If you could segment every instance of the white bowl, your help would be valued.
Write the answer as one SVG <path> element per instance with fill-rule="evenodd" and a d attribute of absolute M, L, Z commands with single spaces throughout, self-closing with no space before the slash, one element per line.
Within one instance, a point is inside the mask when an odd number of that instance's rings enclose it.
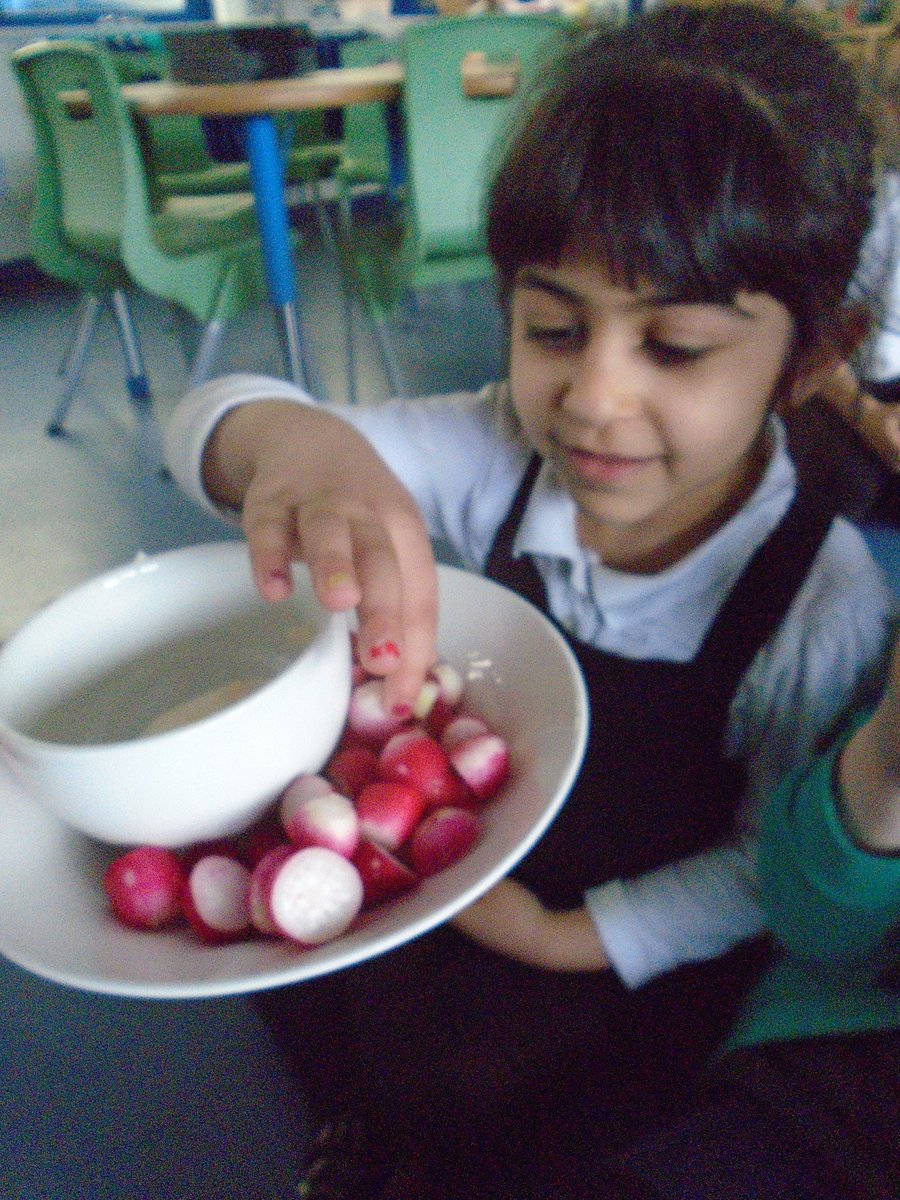
<path fill-rule="evenodd" d="M 460 667 L 465 679 L 464 705 L 479 713 L 511 743 L 512 779 L 484 811 L 484 837 L 465 858 L 421 883 L 413 892 L 371 911 L 344 936 L 310 951 L 285 942 L 260 939 L 214 948 L 201 944 L 183 929 L 151 934 L 127 929 L 112 918 L 103 892 L 101 875 L 113 852 L 82 836 L 30 802 L 19 786 L 0 770 L 0 952 L 23 967 L 52 980 L 91 991 L 151 998 L 191 998 L 240 993 L 297 982 L 354 964 L 394 948 L 448 920 L 506 875 L 540 838 L 563 805 L 580 767 L 588 731 L 588 702 L 580 669 L 565 640 L 547 619 L 518 595 L 481 577 L 448 567 L 439 567 L 440 617 L 437 646 L 442 658 Z"/>
<path fill-rule="evenodd" d="M 331 616 L 316 602 L 305 567 L 295 570 L 295 598 L 271 607 L 257 596 L 244 543 L 224 542 L 142 557 L 82 585 L 38 613 L 13 636 L 0 653 L 0 755 L 25 792 L 77 830 L 109 843 L 178 846 L 229 834 L 247 826 L 296 774 L 320 769 L 332 751 L 345 721 L 351 686 L 351 650 L 347 618 Z M 154 726 L 174 724 L 168 732 L 153 732 Z"/>

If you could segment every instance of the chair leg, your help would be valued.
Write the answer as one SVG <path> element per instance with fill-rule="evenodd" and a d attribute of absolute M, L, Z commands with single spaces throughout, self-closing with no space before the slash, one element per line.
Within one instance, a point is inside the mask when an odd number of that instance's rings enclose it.
<path fill-rule="evenodd" d="M 225 322 L 221 320 L 212 320 L 206 326 L 201 336 L 190 370 L 188 382 L 188 389 L 194 388 L 207 380 L 211 374 L 214 363 L 218 353 L 224 328 Z"/>
<path fill-rule="evenodd" d="M 70 373 L 77 348 L 83 335 L 82 331 L 86 327 L 93 327 L 97 320 L 102 303 L 99 297 L 95 293 L 83 292 L 79 304 L 79 316 L 68 345 L 57 369 L 57 374 L 61 377 L 65 377 Z"/>
<path fill-rule="evenodd" d="M 150 392 L 135 328 L 126 294 L 120 289 L 115 289 L 112 294 L 112 303 L 127 370 L 127 385 L 130 397 L 135 401 L 146 401 L 150 399 Z"/>
<path fill-rule="evenodd" d="M 342 280 L 339 284 L 345 333 L 346 359 L 348 401 L 349 405 L 356 405 L 358 400 L 356 357 L 355 352 L 355 327 L 353 298 L 345 284 Z"/>
<path fill-rule="evenodd" d="M 398 357 L 387 327 L 386 321 L 382 318 L 373 318 L 371 324 L 380 352 L 392 396 L 399 397 L 405 396 L 406 392 Z"/>
<path fill-rule="evenodd" d="M 83 300 L 80 320 L 73 340 L 66 354 L 61 371 L 63 378 L 63 385 L 53 413 L 46 427 L 46 433 L 53 437 L 60 437 L 65 435 L 65 420 L 72 403 L 77 388 L 103 303 L 101 299 L 94 294 L 87 294 Z"/>

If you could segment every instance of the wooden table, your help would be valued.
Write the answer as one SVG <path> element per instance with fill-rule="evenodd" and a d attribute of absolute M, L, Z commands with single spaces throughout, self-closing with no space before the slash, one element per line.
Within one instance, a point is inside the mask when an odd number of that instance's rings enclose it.
<path fill-rule="evenodd" d="M 280 310 L 284 324 L 288 368 L 292 379 L 301 386 L 310 386 L 311 364 L 303 343 L 287 210 L 284 197 L 284 166 L 275 123 L 275 114 L 321 108 L 340 108 L 357 103 L 384 103 L 392 157 L 391 174 L 395 181 L 402 176 L 402 132 L 399 109 L 404 80 L 403 65 L 397 60 L 370 67 L 322 69 L 299 77 L 242 83 L 191 85 L 166 80 L 123 85 L 123 95 L 132 111 L 146 117 L 190 114 L 204 118 L 233 118 L 241 121 L 252 182 L 270 300 Z M 461 66 L 461 86 L 465 94 L 474 98 L 505 97 L 516 90 L 519 66 L 517 61 L 491 63 L 481 54 L 468 55 Z M 73 114 L 90 101 L 81 93 L 68 93 L 64 99 Z"/>

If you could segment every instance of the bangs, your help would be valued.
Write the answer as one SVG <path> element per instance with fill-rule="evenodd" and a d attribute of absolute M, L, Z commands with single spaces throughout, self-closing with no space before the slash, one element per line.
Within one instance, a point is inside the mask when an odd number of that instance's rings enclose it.
<path fill-rule="evenodd" d="M 796 170 L 801 147 L 790 140 L 766 105 L 716 69 L 695 68 L 664 59 L 649 65 L 604 63 L 600 72 L 565 77 L 551 84 L 518 131 L 489 199 L 488 242 L 506 295 L 522 267 L 539 263 L 556 266 L 566 250 L 602 264 L 613 282 L 631 288 L 643 283 L 689 302 L 724 302 L 742 291 L 768 292 L 796 314 L 814 267 L 826 288 L 830 269 L 821 256 L 836 253 L 822 196 L 809 196 L 809 173 Z M 839 273 L 853 268 L 851 261 L 831 264 Z"/>

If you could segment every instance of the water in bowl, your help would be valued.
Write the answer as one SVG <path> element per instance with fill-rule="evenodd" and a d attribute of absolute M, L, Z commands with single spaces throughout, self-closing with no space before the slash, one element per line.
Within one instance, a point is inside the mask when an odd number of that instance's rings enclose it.
<path fill-rule="evenodd" d="M 111 744 L 165 731 L 217 711 L 273 679 L 294 661 L 314 637 L 314 626 L 289 604 L 241 612 L 217 624 L 151 647 L 56 696 L 54 702 L 31 716 L 24 731 L 32 737 L 48 742 L 71 745 Z"/>

